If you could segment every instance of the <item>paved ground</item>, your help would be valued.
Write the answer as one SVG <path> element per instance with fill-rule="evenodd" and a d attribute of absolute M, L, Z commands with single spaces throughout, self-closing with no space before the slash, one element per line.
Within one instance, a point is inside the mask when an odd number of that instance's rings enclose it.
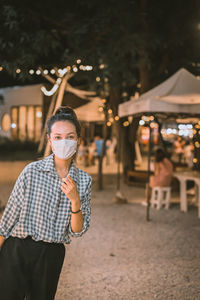
<path fill-rule="evenodd" d="M 66 256 L 55 300 L 119 300 L 134 299 L 139 300 L 164 299 L 196 300 L 200 299 L 200 221 L 197 217 L 197 207 L 190 206 L 188 214 L 181 213 L 178 204 L 173 204 L 169 211 L 161 210 L 162 211 L 151 210 L 151 222 L 145 221 L 146 210 L 139 202 L 144 199 L 144 189 L 136 187 L 128 187 L 122 184 L 121 189 L 130 202 L 122 205 L 114 203 L 116 177 L 112 174 L 105 176 L 104 184 L 105 188 L 102 192 L 97 190 L 97 182 L 93 167 L 88 170 L 93 174 L 94 180 L 92 198 L 92 221 L 90 230 L 81 238 L 73 239 L 71 245 L 66 246 Z M 6 179 L 5 165 L 0 164 L 0 177 L 0 200 L 5 200 L 12 187 L 12 183 L 19 170 L 23 168 L 23 164 L 6 165 L 6 169 L 10 169 L 10 181 Z M 115 172 L 111 169 L 107 169 L 107 173 Z"/>

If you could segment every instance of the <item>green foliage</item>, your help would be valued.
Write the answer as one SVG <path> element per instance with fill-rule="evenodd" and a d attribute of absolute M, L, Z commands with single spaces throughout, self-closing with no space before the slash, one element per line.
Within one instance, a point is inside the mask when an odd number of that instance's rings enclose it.
<path fill-rule="evenodd" d="M 110 0 L 104 1 L 86 0 L 82 1 L 78 0 L 70 1 L 62 0 L 50 2 L 46 0 L 42 1 L 29 1 L 21 0 L 9 1 L 2 0 L 1 4 L 0 17 L 0 61 L 10 72 L 14 72 L 19 66 L 25 68 L 43 66 L 62 66 L 74 63 L 77 58 L 81 58 L 83 62 L 95 66 L 91 76 L 88 71 L 83 75 L 93 80 L 100 74 L 101 78 L 108 77 L 110 87 L 120 87 L 124 81 L 132 94 L 136 89 L 136 83 L 142 82 L 142 92 L 160 82 L 181 67 L 186 67 L 195 72 L 192 62 L 197 62 L 199 58 L 200 42 L 198 27 L 199 17 L 198 1 L 174 0 L 162 1 L 152 0 L 130 0 L 122 1 Z M 107 66 L 105 70 L 99 70 L 100 61 Z"/>

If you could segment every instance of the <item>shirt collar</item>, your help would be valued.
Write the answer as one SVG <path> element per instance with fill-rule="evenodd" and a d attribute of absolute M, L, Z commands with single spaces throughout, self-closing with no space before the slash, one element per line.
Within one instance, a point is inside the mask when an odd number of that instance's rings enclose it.
<path fill-rule="evenodd" d="M 50 155 L 42 160 L 41 159 L 40 170 L 41 170 L 45 172 L 49 172 L 59 177 L 56 171 L 54 161 L 54 154 L 52 154 Z M 77 184 L 78 182 L 78 169 L 73 161 L 72 162 L 70 168 L 68 176 L 69 175 Z"/>

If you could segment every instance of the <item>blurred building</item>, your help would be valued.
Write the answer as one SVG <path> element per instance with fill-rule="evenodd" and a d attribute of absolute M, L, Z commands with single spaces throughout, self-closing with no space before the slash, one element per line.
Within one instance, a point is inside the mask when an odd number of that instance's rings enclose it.
<path fill-rule="evenodd" d="M 23 141 L 28 140 L 39 142 L 41 135 L 52 96 L 45 96 L 41 90 L 42 84 L 35 84 L 37 85 L 17 86 L 0 89 L 0 136 L 4 136 L 13 139 L 18 139 Z M 65 92 L 62 105 L 68 105 L 75 109 L 80 108 L 77 112 L 81 122 L 82 122 L 82 135 L 89 139 L 90 138 L 102 131 L 103 122 L 104 118 L 99 114 L 97 101 L 88 108 L 87 104 L 90 104 L 88 100 L 84 100 L 73 94 L 68 92 Z"/>

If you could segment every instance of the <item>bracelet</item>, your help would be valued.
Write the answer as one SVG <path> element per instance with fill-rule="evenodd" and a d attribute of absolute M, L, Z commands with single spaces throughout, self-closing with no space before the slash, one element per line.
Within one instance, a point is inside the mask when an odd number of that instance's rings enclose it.
<path fill-rule="evenodd" d="M 80 208 L 78 211 L 72 211 L 71 209 L 71 213 L 76 214 L 82 211 L 81 210 Z"/>

